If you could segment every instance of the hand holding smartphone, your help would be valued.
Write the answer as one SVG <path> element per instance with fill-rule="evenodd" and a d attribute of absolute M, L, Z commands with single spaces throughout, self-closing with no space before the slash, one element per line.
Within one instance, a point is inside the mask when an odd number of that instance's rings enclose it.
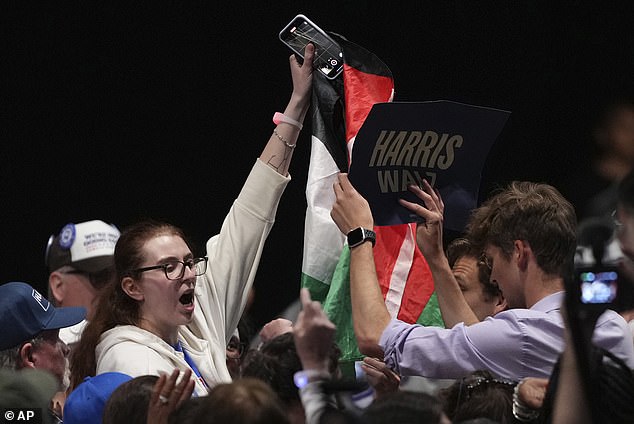
<path fill-rule="evenodd" d="M 314 68 L 318 70 L 329 79 L 334 79 L 339 76 L 343 69 L 343 53 L 338 43 L 324 32 L 324 31 L 302 14 L 298 14 L 279 34 L 280 40 L 299 56 L 304 58 L 304 50 L 307 44 L 312 43 L 315 47 L 315 55 L 313 63 Z"/>

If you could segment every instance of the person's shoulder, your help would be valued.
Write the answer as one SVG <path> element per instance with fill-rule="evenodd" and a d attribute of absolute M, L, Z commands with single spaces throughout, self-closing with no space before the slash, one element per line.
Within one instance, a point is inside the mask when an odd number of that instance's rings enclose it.
<path fill-rule="evenodd" d="M 563 326 L 563 318 L 561 314 L 558 310 L 544 310 L 520 308 L 511 308 L 496 314 L 495 316 L 487 318 L 484 322 L 490 320 L 494 322 L 500 322 L 504 321 L 509 322 L 515 322 L 519 325 L 526 325 L 530 326 L 537 325 L 542 325 L 545 323 L 550 323 L 558 327 Z"/>
<path fill-rule="evenodd" d="M 141 348 L 129 350 L 121 350 L 115 349 L 108 352 L 98 360 L 96 370 L 98 375 L 107 372 L 119 372 L 134 377 L 151 374 L 156 375 L 161 370 L 171 370 L 175 367 L 156 351 L 146 347 L 143 349 Z"/>
<path fill-rule="evenodd" d="M 628 323 L 622 315 L 611 309 L 607 309 L 598 319 L 595 328 L 596 328 L 608 325 L 615 325 L 619 327 L 624 329 L 624 332 L 628 327 Z"/>
<path fill-rule="evenodd" d="M 100 343 L 104 343 L 104 341 L 113 341 L 117 342 L 130 341 L 139 341 L 146 342 L 154 339 L 161 340 L 159 337 L 146 330 L 134 325 L 118 325 L 104 332 L 101 336 Z"/>
<path fill-rule="evenodd" d="M 152 333 L 138 327 L 131 325 L 124 325 L 115 327 L 103 333 L 99 343 L 96 348 L 96 354 L 98 358 L 104 355 L 121 355 L 123 354 L 131 356 L 142 355 L 147 352 L 168 349 L 169 345 L 159 337 Z"/>
<path fill-rule="evenodd" d="M 97 346 L 96 352 L 98 373 L 109 372 L 121 372 L 133 376 L 149 374 L 156 374 L 156 370 L 164 368 L 169 369 L 173 368 L 167 358 L 170 352 L 169 345 L 153 335 L 149 336 L 137 331 L 133 328 L 125 328 L 111 334 Z"/>
<path fill-rule="evenodd" d="M 496 321 L 499 320 L 513 320 L 530 318 L 534 318 L 542 315 L 542 313 L 538 313 L 529 309 L 523 308 L 510 308 L 503 311 L 499 312 L 493 316 L 486 318 L 483 322 L 490 320 Z"/>

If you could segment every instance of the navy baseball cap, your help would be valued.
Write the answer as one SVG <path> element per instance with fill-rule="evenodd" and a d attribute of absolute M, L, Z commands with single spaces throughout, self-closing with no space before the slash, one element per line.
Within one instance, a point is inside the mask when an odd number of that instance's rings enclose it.
<path fill-rule="evenodd" d="M 106 372 L 92 377 L 88 377 L 71 392 L 65 402 L 64 409 L 64 424 L 80 424 L 84 423 L 99 424 L 102 422 L 103 411 L 107 402 L 114 390 L 122 384 L 132 379 L 132 377 L 126 374 L 118 372 Z"/>
<path fill-rule="evenodd" d="M 33 338 L 43 331 L 63 328 L 71 326 L 80 322 L 85 318 L 86 309 L 82 307 L 62 307 L 56 308 L 36 290 L 28 284 L 21 282 L 11 282 L 0 285 L 0 326 L 3 330 L 0 339 L 0 350 L 16 347 L 20 344 Z"/>

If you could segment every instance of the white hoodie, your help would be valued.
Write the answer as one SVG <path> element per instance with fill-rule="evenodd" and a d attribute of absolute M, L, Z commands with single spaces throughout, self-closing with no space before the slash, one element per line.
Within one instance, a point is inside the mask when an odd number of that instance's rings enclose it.
<path fill-rule="evenodd" d="M 226 345 L 237 326 L 244 309 L 248 294 L 256 274 L 265 241 L 273 225 L 279 200 L 290 178 L 282 176 L 261 161 L 257 160 L 249 176 L 226 218 L 219 234 L 209 239 L 206 246 L 209 263 L 205 275 L 198 277 L 195 292 L 196 303 L 192 323 L 179 329 L 178 339 L 197 367 L 206 384 L 212 387 L 217 383 L 232 381 L 226 365 Z M 113 328 L 103 333 L 96 348 L 97 374 L 114 371 L 122 372 L 134 377 L 144 375 L 157 375 L 161 372 L 171 373 L 175 366 L 183 370 L 190 368 L 182 354 L 156 335 L 135 326 L 125 325 Z M 208 393 L 208 388 L 198 379 L 194 394 L 201 395 Z"/>

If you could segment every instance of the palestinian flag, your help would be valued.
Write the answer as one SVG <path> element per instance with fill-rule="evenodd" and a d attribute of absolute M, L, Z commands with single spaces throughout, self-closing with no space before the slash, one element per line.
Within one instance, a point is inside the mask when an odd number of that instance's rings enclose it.
<path fill-rule="evenodd" d="M 357 132 L 375 103 L 391 101 L 394 93 L 394 83 L 390 69 L 372 53 L 359 46 L 331 33 L 340 44 L 344 53 L 344 65 L 343 78 L 328 80 L 318 72 L 314 73 L 312 104 L 312 119 L 313 135 L 306 193 L 308 206 L 306 211 L 302 273 L 302 286 L 310 290 L 312 298 L 323 303 L 325 311 L 337 327 L 337 341 L 342 351 L 341 361 L 345 373 L 351 372 L 353 363 L 363 357 L 358 350 L 352 327 L 349 281 L 349 250 L 345 243 L 345 238 L 330 217 L 330 211 L 335 199 L 332 187 L 339 172 L 347 172 L 352 159 L 352 150 Z M 416 244 L 416 224 L 376 227 L 377 243 L 374 249 L 375 261 L 380 285 L 389 311 L 392 316 L 411 323 L 417 322 L 427 325 L 443 325 L 434 293 L 434 288 L 430 270 Z"/>

